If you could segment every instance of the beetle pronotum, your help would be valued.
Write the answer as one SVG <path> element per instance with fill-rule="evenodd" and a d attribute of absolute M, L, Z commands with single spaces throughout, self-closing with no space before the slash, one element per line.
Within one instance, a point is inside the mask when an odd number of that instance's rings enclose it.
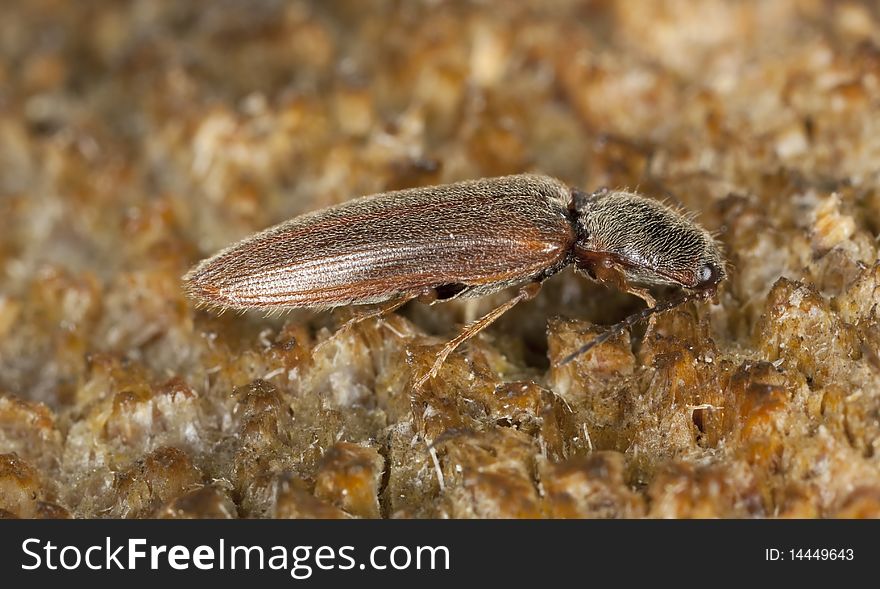
<path fill-rule="evenodd" d="M 723 257 L 713 237 L 684 214 L 653 200 L 629 192 L 602 190 L 589 195 L 547 176 L 523 174 L 375 194 L 297 217 L 249 237 L 201 262 L 183 278 L 186 292 L 204 305 L 239 309 L 316 308 L 383 303 L 379 308 L 355 320 L 387 313 L 416 298 L 433 302 L 464 297 L 479 297 L 513 286 L 521 286 L 512 298 L 469 325 L 441 349 L 431 369 L 416 382 L 417 389 L 437 373 L 448 355 L 520 302 L 535 297 L 542 282 L 571 263 L 595 279 L 642 297 L 649 308 L 630 316 L 560 362 L 564 363 L 636 322 L 691 299 L 711 297 L 725 274 Z M 684 294 L 658 305 L 646 287 L 668 284 L 685 289 Z"/>

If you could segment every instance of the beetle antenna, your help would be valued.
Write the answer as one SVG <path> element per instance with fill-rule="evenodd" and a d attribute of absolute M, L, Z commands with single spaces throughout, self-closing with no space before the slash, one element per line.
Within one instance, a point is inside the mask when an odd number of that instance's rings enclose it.
<path fill-rule="evenodd" d="M 563 358 L 557 365 L 562 366 L 569 363 L 575 358 L 621 333 L 626 329 L 631 327 L 655 314 L 665 312 L 694 299 L 706 297 L 706 293 L 702 291 L 692 291 L 658 304 L 653 307 L 648 307 L 637 313 L 631 314 L 621 321 L 613 325 L 583 346 Z"/>

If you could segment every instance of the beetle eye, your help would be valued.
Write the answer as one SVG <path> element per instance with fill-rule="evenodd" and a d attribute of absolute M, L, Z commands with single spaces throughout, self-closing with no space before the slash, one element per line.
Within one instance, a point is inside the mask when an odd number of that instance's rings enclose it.
<path fill-rule="evenodd" d="M 703 284 L 710 282 L 716 274 L 716 269 L 710 264 L 705 264 L 700 268 L 698 275 L 698 283 Z"/>

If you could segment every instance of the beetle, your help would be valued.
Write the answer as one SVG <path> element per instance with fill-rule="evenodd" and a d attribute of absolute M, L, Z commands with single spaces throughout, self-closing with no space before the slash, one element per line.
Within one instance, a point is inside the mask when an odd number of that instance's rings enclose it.
<path fill-rule="evenodd" d="M 712 235 L 679 210 L 632 192 L 604 189 L 588 194 L 549 176 L 521 174 L 381 193 L 363 197 L 297 217 L 253 235 L 196 265 L 183 279 L 185 291 L 201 305 L 239 309 L 329 308 L 346 305 L 380 304 L 379 308 L 355 318 L 353 322 L 387 313 L 416 298 L 430 302 L 485 295 L 519 285 L 516 295 L 470 324 L 440 350 L 431 369 L 415 383 L 416 390 L 436 375 L 449 354 L 519 303 L 535 297 L 543 281 L 572 264 L 582 273 L 644 299 L 649 308 L 630 316 L 560 362 L 564 363 L 636 322 L 688 300 L 711 297 L 726 274 L 722 253 Z M 679 287 L 684 294 L 658 305 L 648 288 L 661 285 Z"/>

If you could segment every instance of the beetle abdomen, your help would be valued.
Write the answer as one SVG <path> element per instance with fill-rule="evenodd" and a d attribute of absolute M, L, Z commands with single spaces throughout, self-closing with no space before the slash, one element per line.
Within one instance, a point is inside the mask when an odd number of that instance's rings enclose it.
<path fill-rule="evenodd" d="M 550 273 L 563 265 L 575 238 L 567 213 L 570 192 L 564 184 L 552 178 L 532 175 L 517 175 L 385 193 L 361 198 L 293 219 L 259 233 L 202 262 L 183 278 L 189 294 L 204 304 L 238 308 L 265 307 L 330 307 L 339 305 L 373 303 L 443 285 L 461 284 L 483 294 Z"/>

